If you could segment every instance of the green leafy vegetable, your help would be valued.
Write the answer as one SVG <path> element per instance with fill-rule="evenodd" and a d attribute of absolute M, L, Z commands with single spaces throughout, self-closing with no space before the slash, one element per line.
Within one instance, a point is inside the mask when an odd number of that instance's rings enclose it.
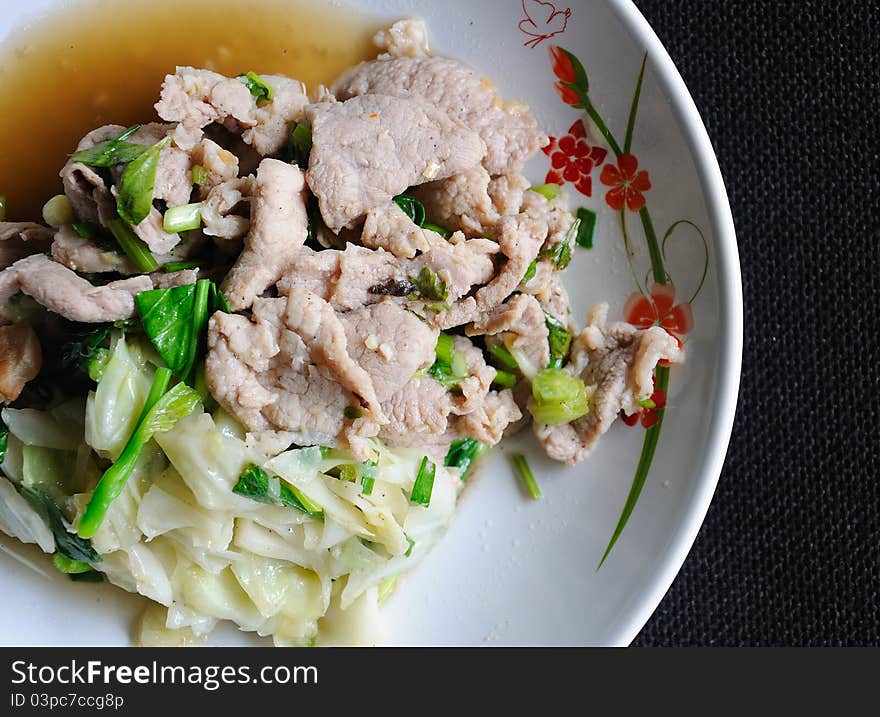
<path fill-rule="evenodd" d="M 166 289 L 159 289 L 141 292 L 134 298 L 144 330 L 168 368 L 185 380 L 189 380 L 191 372 L 202 344 L 209 316 L 209 303 L 216 303 L 216 289 L 212 290 L 212 281 L 200 280 L 194 284 Z"/>
<path fill-rule="evenodd" d="M 430 461 L 427 456 L 423 456 L 412 490 L 410 499 L 412 503 L 429 507 L 432 493 L 436 467 L 434 463 Z"/>
<path fill-rule="evenodd" d="M 144 242 L 135 234 L 130 225 L 120 219 L 116 218 L 108 221 L 107 225 L 124 253 L 130 258 L 138 270 L 144 273 L 151 273 L 158 269 L 158 263 Z"/>
<path fill-rule="evenodd" d="M 290 131 L 287 144 L 283 153 L 283 159 L 294 162 L 298 165 L 303 168 L 308 166 L 312 143 L 312 131 L 311 126 L 307 123 L 297 122 Z"/>
<path fill-rule="evenodd" d="M 560 321 L 545 311 L 545 324 L 548 330 L 550 355 L 550 360 L 549 367 L 554 368 L 561 368 L 567 359 L 569 352 L 572 338 L 571 334 Z"/>
<path fill-rule="evenodd" d="M 444 461 L 444 465 L 448 467 L 458 467 L 460 470 L 460 475 L 463 480 L 466 477 L 473 463 L 487 448 L 486 444 L 469 437 L 454 440 L 451 444 Z"/>
<path fill-rule="evenodd" d="M 131 162 L 140 157 L 149 147 L 125 141 L 141 128 L 138 124 L 127 129 L 115 137 L 97 144 L 90 148 L 75 153 L 70 156 L 70 161 L 97 167 L 110 167 Z"/>
<path fill-rule="evenodd" d="M 156 434 L 170 430 L 178 420 L 190 414 L 201 401 L 196 391 L 181 383 L 168 390 L 172 371 L 160 367 L 156 372 L 146 401 L 137 424 L 117 460 L 102 476 L 79 522 L 78 532 L 81 537 L 91 538 L 100 526 L 112 501 L 118 497 L 136 464 L 143 448 Z"/>
<path fill-rule="evenodd" d="M 540 500 L 542 496 L 540 488 L 525 457 L 521 454 L 515 454 L 512 458 L 515 466 L 521 478 L 528 493 L 533 500 Z"/>
<path fill-rule="evenodd" d="M 59 552 L 53 554 L 52 558 L 54 566 L 61 572 L 67 574 L 80 574 L 94 570 L 89 562 L 78 560 L 74 560 Z"/>
<path fill-rule="evenodd" d="M 81 573 L 73 573 L 69 575 L 70 579 L 75 582 L 98 583 L 103 581 L 103 575 L 100 571 L 93 570 Z"/>
<path fill-rule="evenodd" d="M 209 316 L 214 314 L 217 311 L 221 311 L 225 313 L 232 313 L 231 307 L 222 292 L 216 284 L 211 281 L 211 285 L 209 299 Z"/>
<path fill-rule="evenodd" d="M 0 417 L 0 464 L 4 463 L 8 444 L 8 439 L 9 431 L 8 427 Z"/>
<path fill-rule="evenodd" d="M 441 332 L 438 337 L 435 352 L 436 358 L 434 364 L 427 369 L 427 373 L 439 382 L 448 388 L 453 388 L 469 376 L 465 355 L 454 348 L 454 336 Z"/>
<path fill-rule="evenodd" d="M 252 71 L 247 72 L 238 76 L 238 77 L 248 89 L 252 95 L 259 101 L 272 101 L 274 94 L 274 88 L 267 83 L 256 73 Z"/>
<path fill-rule="evenodd" d="M 393 198 L 394 203 L 398 205 L 404 212 L 418 227 L 423 227 L 426 217 L 426 213 L 424 205 L 418 200 L 408 195 L 402 194 Z"/>
<path fill-rule="evenodd" d="M 432 231 L 441 235 L 445 239 L 449 239 L 452 234 L 450 231 L 438 225 L 431 223 L 426 222 L 422 224 L 422 228 L 426 230 Z"/>
<path fill-rule="evenodd" d="M 109 350 L 105 348 L 98 348 L 88 363 L 88 375 L 92 381 L 99 382 L 103 376 L 111 358 L 111 354 Z"/>
<path fill-rule="evenodd" d="M 162 270 L 166 273 L 170 273 L 199 268 L 199 262 L 193 261 L 182 261 L 180 262 L 170 262 L 162 266 Z"/>
<path fill-rule="evenodd" d="M 416 289 L 411 296 L 431 301 L 444 302 L 448 299 L 448 290 L 445 281 L 441 280 L 433 270 L 426 266 L 422 268 L 418 276 L 410 280 Z"/>
<path fill-rule="evenodd" d="M 254 464 L 249 464 L 242 472 L 236 484 L 233 488 L 233 492 L 263 503 L 293 507 L 310 516 L 319 519 L 323 519 L 323 511 L 321 507 L 309 499 L 296 488 L 277 478 L 278 486 L 277 496 L 273 496 L 270 492 L 270 480 L 273 480 L 264 469 Z"/>
<path fill-rule="evenodd" d="M 95 329 L 76 335 L 60 347 L 60 364 L 62 369 L 71 369 L 88 370 L 90 363 L 109 336 L 111 327 L 106 324 Z"/>
<path fill-rule="evenodd" d="M 589 249 L 593 249 L 593 238 L 597 221 L 597 216 L 596 212 L 584 207 L 582 207 L 577 210 L 576 216 L 580 223 L 576 232 L 575 243 L 582 248 Z"/>
<path fill-rule="evenodd" d="M 547 199 L 552 200 L 558 198 L 561 193 L 561 188 L 559 184 L 553 183 L 548 183 L 530 187 L 530 190 L 542 195 Z"/>
<path fill-rule="evenodd" d="M 117 210 L 121 218 L 132 225 L 139 225 L 148 215 L 152 207 L 156 172 L 161 152 L 170 145 L 172 138 L 167 136 L 157 143 L 148 148 L 139 156 L 128 164 L 121 179 L 117 201 Z"/>
<path fill-rule="evenodd" d="M 537 258 L 530 263 L 530 264 L 522 278 L 521 283 L 524 284 L 528 283 L 536 275 L 537 267 Z"/>
<path fill-rule="evenodd" d="M 33 508 L 45 518 L 55 540 L 56 550 L 70 560 L 79 561 L 90 563 L 100 562 L 101 557 L 93 548 L 89 540 L 84 537 L 68 531 L 68 524 L 60 508 L 51 495 L 38 486 L 26 486 L 19 483 L 14 485 L 23 497 L 27 499 Z"/>
<path fill-rule="evenodd" d="M 530 407 L 534 418 L 539 422 L 550 425 L 558 425 L 570 422 L 587 414 L 590 408 L 587 390 L 582 380 L 570 374 L 562 368 L 547 368 L 537 373 L 532 382 L 532 399 Z"/>
<path fill-rule="evenodd" d="M 163 218 L 163 227 L 166 232 L 171 233 L 178 233 L 200 228 L 202 224 L 202 218 L 200 212 L 205 203 L 199 202 L 174 207 L 166 211 Z"/>
<path fill-rule="evenodd" d="M 209 178 L 208 170 L 203 165 L 194 165 L 190 172 L 190 179 L 193 184 L 201 187 L 207 185 Z"/>
<path fill-rule="evenodd" d="M 516 370 L 519 368 L 517 361 L 509 351 L 501 344 L 493 344 L 487 348 L 490 355 L 502 366 L 507 369 Z"/>

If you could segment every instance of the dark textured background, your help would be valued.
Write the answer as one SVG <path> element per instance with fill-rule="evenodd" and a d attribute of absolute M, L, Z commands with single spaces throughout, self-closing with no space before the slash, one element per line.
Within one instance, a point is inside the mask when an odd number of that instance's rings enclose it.
<path fill-rule="evenodd" d="M 878 190 L 880 15 L 877 2 L 636 0 L 675 61 L 703 116 L 725 177 L 737 229 L 745 298 L 745 346 L 739 407 L 726 465 L 705 523 L 680 575 L 634 645 L 880 645 L 880 446 L 878 414 L 880 399 L 880 291 Z"/>

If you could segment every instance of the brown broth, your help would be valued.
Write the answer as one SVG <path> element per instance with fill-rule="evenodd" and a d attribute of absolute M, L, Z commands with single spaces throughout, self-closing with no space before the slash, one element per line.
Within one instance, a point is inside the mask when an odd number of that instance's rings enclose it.
<path fill-rule="evenodd" d="M 252 69 L 259 73 L 285 74 L 304 81 L 310 89 L 319 83 L 330 84 L 342 70 L 376 53 L 369 40 L 377 27 L 373 19 L 320 0 L 251 0 L 247 3 L 224 0 L 80 0 L 14 34 L 0 49 L 0 195 L 7 196 L 7 219 L 38 219 L 44 200 L 61 191 L 58 172 L 85 132 L 108 123 L 127 125 L 155 120 L 155 104 L 163 77 L 178 65 L 206 67 L 231 76 Z"/>

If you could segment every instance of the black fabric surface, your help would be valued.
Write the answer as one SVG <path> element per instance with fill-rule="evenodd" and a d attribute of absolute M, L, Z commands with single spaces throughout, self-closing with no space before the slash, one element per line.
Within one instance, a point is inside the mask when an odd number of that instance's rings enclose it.
<path fill-rule="evenodd" d="M 877 2 L 777 1 L 636 0 L 675 61 L 702 114 L 725 177 L 737 229 L 745 296 L 745 346 L 739 407 L 727 461 L 706 521 L 685 566 L 634 645 L 880 645 L 880 510 L 878 416 L 880 363 L 878 190 L 880 15 Z"/>

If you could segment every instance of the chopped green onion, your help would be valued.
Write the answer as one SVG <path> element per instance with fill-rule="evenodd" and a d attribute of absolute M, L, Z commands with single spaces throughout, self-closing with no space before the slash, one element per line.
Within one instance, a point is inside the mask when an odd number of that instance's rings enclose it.
<path fill-rule="evenodd" d="M 525 457 L 521 454 L 515 454 L 512 458 L 525 487 L 528 493 L 533 500 L 539 500 L 543 497 L 540 488 Z"/>
<path fill-rule="evenodd" d="M 54 196 L 45 203 L 42 209 L 42 215 L 45 222 L 51 227 L 58 228 L 65 224 L 72 224 L 75 219 L 73 208 L 67 196 L 63 194 L 59 194 Z"/>
<path fill-rule="evenodd" d="M 274 94 L 274 88 L 267 83 L 256 73 L 251 70 L 238 76 L 238 77 L 248 89 L 252 95 L 259 101 L 272 101 Z"/>
<path fill-rule="evenodd" d="M 355 420 L 361 418 L 363 415 L 363 411 L 358 407 L 349 405 L 345 407 L 343 413 L 344 417 L 350 420 Z"/>
<path fill-rule="evenodd" d="M 100 348 L 95 351 L 93 356 L 88 362 L 88 374 L 91 380 L 95 381 L 96 383 L 100 381 L 110 361 L 111 355 L 109 350 L 104 348 Z"/>
<path fill-rule="evenodd" d="M 547 368 L 537 373 L 532 382 L 532 400 L 529 408 L 537 421 L 550 425 L 558 425 L 571 422 L 587 414 L 590 408 L 587 390 L 582 380 L 570 374 L 562 368 Z"/>
<path fill-rule="evenodd" d="M 121 454 L 100 479 L 81 518 L 77 529 L 80 537 L 91 538 L 100 526 L 112 501 L 120 495 L 146 444 L 158 433 L 170 430 L 178 420 L 190 414 L 200 402 L 198 392 L 181 383 L 168 390 L 172 372 L 166 368 L 157 368 L 146 402 L 137 423 Z"/>
<path fill-rule="evenodd" d="M 448 239 L 452 234 L 450 231 L 438 225 L 431 223 L 426 222 L 422 224 L 422 228 L 426 230 L 432 231 L 441 235 L 444 239 Z"/>
<path fill-rule="evenodd" d="M 396 583 L 397 575 L 392 575 L 387 578 L 379 585 L 378 592 L 378 599 L 377 597 L 378 604 L 382 604 L 389 598 L 393 591 Z"/>
<path fill-rule="evenodd" d="M 7 200 L 5 196 L 0 195 L 0 222 L 6 221 L 7 204 Z"/>
<path fill-rule="evenodd" d="M 412 553 L 415 543 L 415 541 L 406 534 L 404 534 L 408 543 L 408 547 L 404 555 L 406 557 L 411 557 Z"/>
<path fill-rule="evenodd" d="M 640 400 L 638 404 L 641 408 L 656 409 L 656 402 L 650 397 Z"/>
<path fill-rule="evenodd" d="M 200 228 L 202 224 L 202 218 L 200 212 L 203 206 L 202 202 L 173 207 L 167 210 L 163 219 L 163 226 L 165 231 L 169 233 L 179 233 L 185 231 L 194 230 Z"/>
<path fill-rule="evenodd" d="M 575 243 L 582 248 L 589 249 L 593 249 L 593 238 L 597 221 L 597 216 L 596 212 L 584 207 L 577 209 L 577 218 L 581 221 L 576 234 Z"/>
<path fill-rule="evenodd" d="M 502 370 L 496 370 L 496 375 L 492 382 L 492 385 L 503 389 L 512 388 L 516 385 L 517 379 L 515 374 Z"/>
<path fill-rule="evenodd" d="M 248 464 L 242 472 L 232 492 L 262 503 L 277 504 L 295 508 L 312 517 L 323 520 L 323 509 L 308 498 L 296 488 L 279 479 L 279 489 L 277 497 L 271 496 L 269 488 L 270 476 L 264 469 L 254 464 Z"/>
<path fill-rule="evenodd" d="M 448 388 L 453 388 L 469 376 L 468 372 L 466 358 L 464 354 L 454 348 L 454 336 L 441 332 L 438 336 L 435 352 L 436 358 L 434 364 L 427 369 L 427 373 L 439 382 Z"/>
<path fill-rule="evenodd" d="M 199 268 L 200 263 L 193 261 L 184 261 L 180 262 L 170 262 L 162 266 L 162 270 L 166 273 L 170 273 L 193 269 Z"/>
<path fill-rule="evenodd" d="M 134 232 L 129 224 L 117 218 L 109 221 L 107 225 L 121 248 L 138 270 L 144 273 L 152 273 L 158 269 L 158 262 L 149 250 L 147 246 Z"/>
<path fill-rule="evenodd" d="M 408 195 L 402 194 L 393 198 L 393 202 L 399 206 L 404 212 L 418 227 L 423 227 L 426 217 L 425 207 L 420 201 Z"/>
<path fill-rule="evenodd" d="M 547 199 L 552 200 L 558 198 L 561 193 L 561 185 L 554 183 L 548 183 L 530 187 L 530 190 L 542 195 Z"/>
<path fill-rule="evenodd" d="M 536 274 L 537 268 L 537 258 L 531 262 L 524 275 L 520 283 L 525 284 L 532 280 Z"/>
<path fill-rule="evenodd" d="M 429 507 L 432 493 L 436 467 L 425 455 L 421 462 L 412 490 L 410 499 L 412 503 L 421 505 L 425 507 Z"/>
<path fill-rule="evenodd" d="M 468 437 L 454 440 L 451 444 L 444 461 L 444 465 L 448 467 L 458 467 L 460 470 L 460 476 L 463 480 L 470 470 L 474 461 L 488 448 L 485 444 L 472 438 Z"/>
<path fill-rule="evenodd" d="M 447 285 L 431 268 L 424 266 L 417 277 L 410 279 L 415 288 L 414 297 L 437 302 L 445 302 L 448 297 L 448 292 Z"/>
<path fill-rule="evenodd" d="M 58 552 L 53 554 L 52 558 L 54 566 L 61 572 L 67 574 L 79 574 L 94 570 L 90 563 L 79 560 L 75 560 L 68 557 L 62 553 Z"/>
<path fill-rule="evenodd" d="M 568 356 L 572 338 L 571 334 L 561 322 L 549 313 L 545 312 L 545 324 L 548 330 L 548 336 L 550 355 L 550 360 L 549 367 L 554 368 L 561 368 Z"/>
<path fill-rule="evenodd" d="M 194 165 L 190 172 L 190 179 L 193 184 L 201 187 L 207 185 L 209 181 L 209 174 L 207 169 L 201 165 Z"/>
<path fill-rule="evenodd" d="M 358 473 L 362 488 L 362 494 L 366 496 L 371 495 L 375 484 L 376 471 L 378 464 L 376 461 L 367 460 L 358 465 Z"/>
<path fill-rule="evenodd" d="M 562 240 L 548 249 L 540 252 L 539 258 L 550 258 L 554 263 L 558 270 L 562 271 L 567 268 L 570 263 L 572 256 L 572 244 L 577 236 L 581 222 L 577 217 L 572 223 Z"/>
<path fill-rule="evenodd" d="M 517 362 L 511 353 L 506 348 L 503 344 L 494 344 L 488 347 L 489 354 L 493 357 L 505 368 L 513 370 L 517 370 L 519 367 Z"/>
<path fill-rule="evenodd" d="M 328 446 L 319 446 L 322 458 L 328 458 L 332 454 L 333 448 Z"/>
<path fill-rule="evenodd" d="M 70 161 L 103 168 L 129 163 L 141 156 L 148 148 L 147 146 L 125 141 L 140 129 L 140 125 L 134 125 L 113 138 L 99 143 L 90 148 L 75 153 L 70 156 Z"/>

